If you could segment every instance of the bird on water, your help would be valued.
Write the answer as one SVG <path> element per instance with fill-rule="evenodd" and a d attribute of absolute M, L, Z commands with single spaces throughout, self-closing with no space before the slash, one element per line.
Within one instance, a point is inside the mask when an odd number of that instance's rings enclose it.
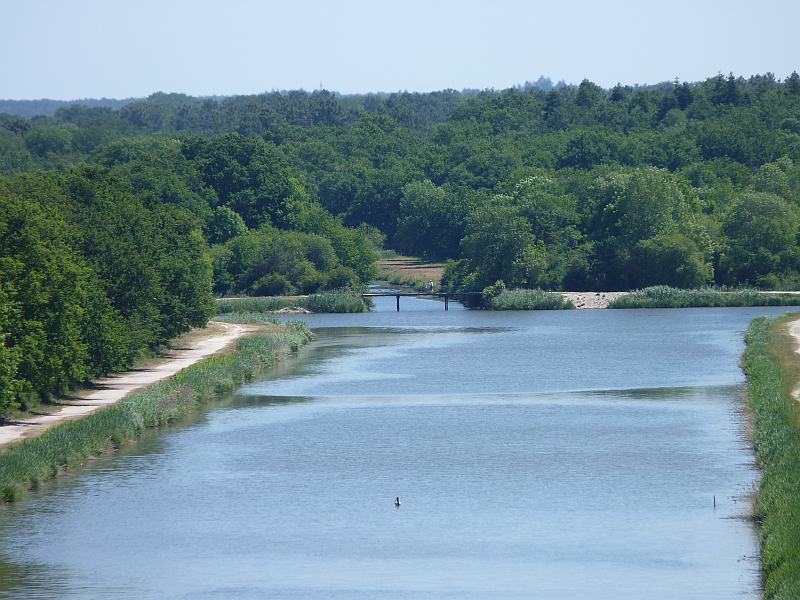
<path fill-rule="evenodd" d="M 400 507 L 401 503 L 399 497 L 396 497 L 396 499 L 394 503 L 395 507 Z"/>

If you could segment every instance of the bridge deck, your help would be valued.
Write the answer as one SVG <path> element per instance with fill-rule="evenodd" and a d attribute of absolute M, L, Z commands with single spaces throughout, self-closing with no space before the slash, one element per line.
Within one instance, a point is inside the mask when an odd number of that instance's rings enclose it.
<path fill-rule="evenodd" d="M 361 294 L 362 297 L 413 297 L 424 296 L 443 297 L 447 296 L 451 297 L 460 296 L 478 296 L 482 295 L 482 292 L 369 292 Z"/>
<path fill-rule="evenodd" d="M 449 310 L 449 299 L 454 297 L 475 296 L 481 296 L 483 292 L 369 292 L 361 294 L 362 297 L 396 297 L 396 309 L 399 313 L 400 307 L 400 297 L 417 297 L 422 296 L 439 297 L 444 299 L 444 310 Z"/>

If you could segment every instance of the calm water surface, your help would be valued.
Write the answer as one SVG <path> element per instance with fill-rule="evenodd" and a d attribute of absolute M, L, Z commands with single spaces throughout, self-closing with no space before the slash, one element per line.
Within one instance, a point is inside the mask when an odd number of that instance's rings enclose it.
<path fill-rule="evenodd" d="M 757 538 L 747 519 L 747 494 L 756 484 L 752 453 L 742 435 L 740 358 L 744 328 L 755 316 L 780 314 L 783 309 L 715 309 L 485 313 L 443 308 L 439 302 L 403 298 L 396 314 L 392 297 L 367 315 L 315 315 L 307 318 L 319 338 L 265 381 L 245 387 L 233 399 L 189 425 L 149 436 L 123 454 L 93 462 L 86 470 L 0 513 L 0 598 L 206 598 L 369 599 L 379 598 L 706 599 L 758 598 Z"/>

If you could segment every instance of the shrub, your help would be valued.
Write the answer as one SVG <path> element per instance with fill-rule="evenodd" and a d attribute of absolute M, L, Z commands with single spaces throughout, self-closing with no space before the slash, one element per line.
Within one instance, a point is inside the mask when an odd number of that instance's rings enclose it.
<path fill-rule="evenodd" d="M 555 292 L 547 292 L 540 289 L 517 289 L 509 290 L 503 289 L 485 301 L 485 306 L 492 310 L 552 310 L 571 309 L 575 308 L 571 302 L 563 298 L 562 294 Z"/>
<path fill-rule="evenodd" d="M 273 296 L 289 294 L 295 292 L 286 276 L 276 273 L 272 273 L 257 280 L 251 287 L 251 291 L 254 295 L 261 296 Z"/>

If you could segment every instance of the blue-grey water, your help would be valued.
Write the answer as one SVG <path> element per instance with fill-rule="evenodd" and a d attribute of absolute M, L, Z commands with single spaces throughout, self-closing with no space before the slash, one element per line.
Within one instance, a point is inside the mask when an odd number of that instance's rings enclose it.
<path fill-rule="evenodd" d="M 488 313 L 444 308 L 440 302 L 402 298 L 399 314 L 392 299 L 379 300 L 372 314 L 308 316 L 319 338 L 269 375 L 188 425 L 152 434 L 117 456 L 95 460 L 82 471 L 0 512 L 0 598 L 188 598 L 365 599 L 385 598 L 704 599 L 759 598 L 758 537 L 747 517 L 757 476 L 745 431 L 739 363 L 745 327 L 756 316 L 781 314 L 783 309 L 712 309 Z"/>

